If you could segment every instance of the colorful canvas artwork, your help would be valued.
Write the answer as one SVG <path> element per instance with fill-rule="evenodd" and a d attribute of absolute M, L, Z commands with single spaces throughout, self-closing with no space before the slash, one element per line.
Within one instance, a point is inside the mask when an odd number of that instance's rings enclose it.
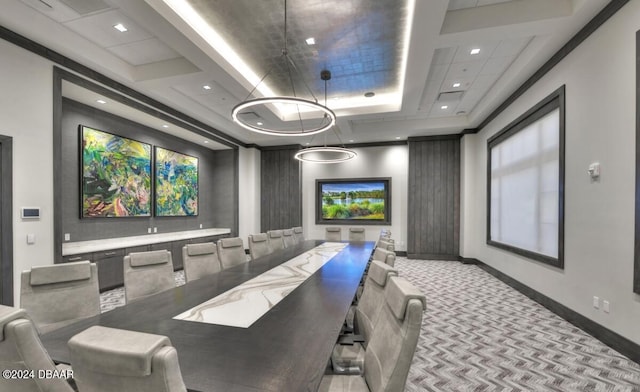
<path fill-rule="evenodd" d="M 198 214 L 198 158 L 162 148 L 156 146 L 155 151 L 155 200 L 156 216 L 193 216 Z"/>
<path fill-rule="evenodd" d="M 81 213 L 81 218 L 110 217 L 128 217 L 151 216 L 151 145 L 84 126 L 80 126 L 82 151 L 81 174 L 82 178 Z"/>

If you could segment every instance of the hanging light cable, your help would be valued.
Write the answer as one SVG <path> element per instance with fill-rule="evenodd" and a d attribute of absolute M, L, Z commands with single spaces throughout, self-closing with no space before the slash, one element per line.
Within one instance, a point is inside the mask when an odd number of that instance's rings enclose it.
<path fill-rule="evenodd" d="M 325 133 L 324 146 L 318 147 L 311 147 L 305 148 L 297 152 L 294 156 L 294 158 L 303 162 L 327 164 L 334 163 L 339 163 L 351 160 L 357 157 L 357 153 L 353 150 L 346 148 L 334 126 L 333 131 L 342 146 L 343 147 L 327 146 Z M 327 81 L 331 79 L 331 72 L 327 70 L 323 70 L 321 73 L 321 78 L 324 82 L 325 86 L 325 106 L 327 101 Z M 313 141 L 314 135 L 309 143 Z"/>
<path fill-rule="evenodd" d="M 253 88 L 245 99 L 233 108 L 231 113 L 233 121 L 244 128 L 251 131 L 263 134 L 279 136 L 301 136 L 318 134 L 327 130 L 334 126 L 336 121 L 335 113 L 325 105 L 319 104 L 317 99 L 307 84 L 302 77 L 298 68 L 293 60 L 289 55 L 287 44 L 287 0 L 284 0 L 284 44 L 280 60 L 285 62 L 293 96 L 282 96 L 264 97 L 249 99 L 253 94 L 261 83 L 269 76 L 273 69 L 273 65 Z M 283 106 L 293 105 L 297 113 L 297 116 L 300 127 L 292 129 L 291 127 L 275 127 L 265 121 L 260 125 L 244 120 L 241 111 L 264 105 L 272 105 L 277 109 L 282 110 Z M 305 129 L 303 118 L 301 111 L 301 107 L 312 112 L 318 111 L 322 113 L 322 121 L 317 125 Z M 293 73 L 296 73 L 298 77 L 303 83 L 305 87 L 313 98 L 313 100 L 301 98 L 296 95 Z M 326 93 L 326 82 L 325 84 L 325 95 Z"/>

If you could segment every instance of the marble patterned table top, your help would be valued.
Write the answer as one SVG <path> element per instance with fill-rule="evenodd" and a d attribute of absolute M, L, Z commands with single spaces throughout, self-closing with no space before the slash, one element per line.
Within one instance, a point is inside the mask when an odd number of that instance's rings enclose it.
<path fill-rule="evenodd" d="M 249 327 L 330 260 L 349 244 L 343 243 L 326 242 L 284 263 L 191 309 L 174 317 L 174 319 L 222 325 L 245 328 Z"/>

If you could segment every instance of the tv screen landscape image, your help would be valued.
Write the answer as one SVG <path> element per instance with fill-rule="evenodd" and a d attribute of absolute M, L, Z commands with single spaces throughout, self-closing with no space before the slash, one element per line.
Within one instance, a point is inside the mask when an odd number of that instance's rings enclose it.
<path fill-rule="evenodd" d="M 385 225 L 391 223 L 390 210 L 390 178 L 369 178 L 367 179 L 351 179 L 317 180 L 316 203 L 316 223 L 333 224 L 374 224 Z"/>

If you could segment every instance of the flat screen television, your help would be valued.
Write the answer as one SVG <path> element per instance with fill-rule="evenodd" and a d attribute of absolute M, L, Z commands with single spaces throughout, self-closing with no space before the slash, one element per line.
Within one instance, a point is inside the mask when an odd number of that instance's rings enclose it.
<path fill-rule="evenodd" d="M 391 178 L 349 178 L 347 179 L 328 179 L 316 180 L 316 224 L 367 225 L 391 225 Z"/>

